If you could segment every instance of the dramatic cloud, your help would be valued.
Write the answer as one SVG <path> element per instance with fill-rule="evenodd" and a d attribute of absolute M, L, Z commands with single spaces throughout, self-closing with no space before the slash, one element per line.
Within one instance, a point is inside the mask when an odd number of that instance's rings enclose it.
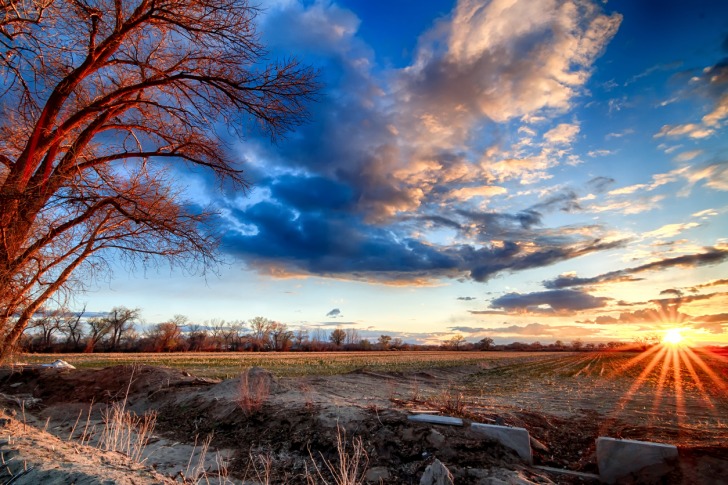
<path fill-rule="evenodd" d="M 576 290 L 552 290 L 524 294 L 516 293 L 509 293 L 491 301 L 491 307 L 513 313 L 573 313 L 579 311 L 604 307 L 610 299 L 603 297 L 595 297 L 587 293 Z"/>
<path fill-rule="evenodd" d="M 295 44 L 302 56 L 325 66 L 322 72 L 328 90 L 312 108 L 311 121 L 274 149 L 253 140 L 240 149 L 249 162 L 259 198 L 246 202 L 234 197 L 218 202 L 222 209 L 221 226 L 230 228 L 223 238 L 223 249 L 259 271 L 278 276 L 317 275 L 389 282 L 425 282 L 444 277 L 467 277 L 483 282 L 500 273 L 536 268 L 620 246 L 622 242 L 601 239 L 599 227 L 542 227 L 542 217 L 552 211 L 579 211 L 578 195 L 567 190 L 510 212 L 485 210 L 492 200 L 509 195 L 501 182 L 546 179 L 545 170 L 569 158 L 569 146 L 581 131 L 578 121 L 562 122 L 550 127 L 536 121 L 567 112 L 584 89 L 595 60 L 620 26 L 620 15 L 605 15 L 596 3 L 577 1 L 533 4 L 525 0 L 497 0 L 484 4 L 461 0 L 453 12 L 422 35 L 411 64 L 403 69 L 377 70 L 372 51 L 356 36 L 360 21 L 352 13 L 333 4 L 285 2 L 265 12 L 266 41 L 273 50 Z M 492 130 L 503 121 L 518 123 L 524 136 L 518 147 L 505 147 L 497 136 L 485 148 L 474 142 L 474 135 Z M 438 230 L 454 230 L 452 242 L 443 243 Z"/>
<path fill-rule="evenodd" d="M 674 267 L 691 267 L 715 264 L 721 263 L 728 260 L 728 249 L 720 248 L 712 248 L 704 253 L 693 254 L 667 258 L 649 263 L 640 266 L 614 271 L 593 277 L 587 278 L 578 277 L 574 275 L 564 275 L 552 280 L 544 281 L 543 284 L 546 288 L 555 289 L 623 281 L 635 281 L 639 279 L 632 276 L 647 271 L 663 270 Z"/>

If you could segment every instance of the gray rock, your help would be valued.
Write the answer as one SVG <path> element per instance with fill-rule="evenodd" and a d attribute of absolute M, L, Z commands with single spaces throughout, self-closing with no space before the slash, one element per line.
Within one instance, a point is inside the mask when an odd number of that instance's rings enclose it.
<path fill-rule="evenodd" d="M 678 451 L 675 446 L 666 444 L 617 439 L 608 437 L 599 437 L 596 441 L 596 452 L 600 478 L 602 482 L 610 484 L 616 483 L 620 479 L 634 473 L 649 469 L 649 475 L 663 475 L 669 473 L 672 469 L 668 462 L 678 459 Z"/>
<path fill-rule="evenodd" d="M 530 442 L 530 437 L 528 431 L 524 428 L 510 427 L 495 425 L 476 423 L 471 423 L 471 430 L 479 434 L 497 442 L 508 448 L 513 449 L 519 456 L 523 460 L 528 464 L 532 464 L 532 454 Z"/>
<path fill-rule="evenodd" d="M 376 483 L 374 484 L 382 483 L 386 483 L 391 479 L 389 470 L 385 467 L 373 467 L 368 470 L 365 475 L 365 481 L 369 483 Z"/>
<path fill-rule="evenodd" d="M 425 414 L 417 414 L 408 416 L 409 421 L 437 424 L 459 426 L 463 425 L 462 419 L 453 417 L 435 415 Z"/>
<path fill-rule="evenodd" d="M 420 481 L 420 485 L 454 485 L 454 480 L 452 475 L 444 464 L 435 458 L 432 464 L 428 465 Z"/>
<path fill-rule="evenodd" d="M 444 435 L 435 429 L 431 429 L 426 439 L 429 444 L 434 447 L 440 449 L 444 443 L 446 439 Z"/>

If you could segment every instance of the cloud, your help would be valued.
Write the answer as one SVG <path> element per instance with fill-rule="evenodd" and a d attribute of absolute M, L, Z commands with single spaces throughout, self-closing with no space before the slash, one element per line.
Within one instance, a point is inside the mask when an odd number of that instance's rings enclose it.
<path fill-rule="evenodd" d="M 606 191 L 609 186 L 615 183 L 615 179 L 610 177 L 599 176 L 590 180 L 587 184 L 591 188 L 598 193 L 602 193 L 602 192 Z"/>
<path fill-rule="evenodd" d="M 728 285 L 728 279 L 717 279 L 719 280 L 714 280 L 707 283 L 697 285 L 692 288 L 701 288 L 717 286 Z"/>
<path fill-rule="evenodd" d="M 534 4 L 526 0 L 495 0 L 484 5 L 470 0 L 461 0 L 453 12 L 422 35 L 410 65 L 398 69 L 380 67 L 372 50 L 358 37 L 359 19 L 349 10 L 329 2 L 282 2 L 263 12 L 265 42 L 275 55 L 295 45 L 303 61 L 320 65 L 325 92 L 311 108 L 311 119 L 274 147 L 253 136 L 239 147 L 258 195 L 244 202 L 236 193 L 214 201 L 221 214 L 218 225 L 223 229 L 222 250 L 248 267 L 275 277 L 320 276 L 397 284 L 429 284 L 441 278 L 469 278 L 482 283 L 502 273 L 542 267 L 581 256 L 622 246 L 624 242 L 605 237 L 603 228 L 596 224 L 543 228 L 543 216 L 553 211 L 580 211 L 578 194 L 568 190 L 550 194 L 520 210 L 502 211 L 488 210 L 494 201 L 509 195 L 505 182 L 531 183 L 549 177 L 548 169 L 566 160 L 574 162 L 568 146 L 579 133 L 579 121 L 545 123 L 571 109 L 577 96 L 583 94 L 594 63 L 621 23 L 619 14 L 605 15 L 597 2 L 570 0 Z M 499 134 L 503 120 L 516 125 L 530 142 L 512 146 Z M 478 140 L 492 138 L 484 147 Z"/>
<path fill-rule="evenodd" d="M 698 329 L 702 329 L 714 334 L 721 334 L 728 331 L 728 313 L 720 313 L 722 314 L 705 315 L 693 317 L 691 319 L 692 327 Z"/>
<path fill-rule="evenodd" d="M 327 313 L 326 316 L 332 318 L 336 318 L 343 317 L 339 308 L 334 308 Z"/>
<path fill-rule="evenodd" d="M 579 311 L 604 307 L 610 299 L 605 297 L 595 297 L 585 292 L 574 290 L 567 290 L 559 289 L 522 294 L 518 293 L 508 293 L 491 301 L 491 308 L 502 309 L 508 312 L 517 313 L 573 313 Z"/>
<path fill-rule="evenodd" d="M 694 139 L 703 139 L 712 135 L 723 126 L 728 115 L 728 95 L 726 91 L 728 87 L 728 59 L 724 59 L 713 66 L 705 68 L 699 75 L 693 76 L 690 80 L 690 93 L 709 100 L 712 104 L 711 110 L 702 117 L 700 121 L 673 125 L 664 125 L 654 136 L 655 138 L 666 137 L 678 137 L 687 136 Z"/>
<path fill-rule="evenodd" d="M 692 222 L 690 223 L 668 224 L 661 227 L 655 230 L 646 232 L 641 235 L 645 238 L 668 238 L 676 236 L 687 230 L 701 226 L 697 223 Z"/>
<path fill-rule="evenodd" d="M 457 297 L 457 300 L 466 301 L 472 301 L 477 299 L 477 298 L 467 296 L 469 297 Z"/>
<path fill-rule="evenodd" d="M 543 281 L 544 288 L 556 289 L 624 281 L 637 281 L 634 275 L 648 271 L 662 270 L 674 267 L 694 267 L 721 263 L 728 260 L 728 249 L 713 247 L 702 253 L 684 255 L 675 257 L 666 258 L 635 267 L 618 270 L 587 278 L 579 277 L 572 275 L 563 275 L 551 280 Z"/>
<path fill-rule="evenodd" d="M 544 337 L 562 337 L 569 334 L 569 338 L 599 334 L 602 330 L 586 328 L 578 326 L 557 326 L 538 323 L 532 323 L 523 326 L 515 325 L 488 328 L 482 327 L 451 327 L 450 329 L 457 332 L 494 335 L 507 336 L 521 336 Z"/>
<path fill-rule="evenodd" d="M 688 196 L 693 186 L 699 182 L 705 181 L 705 186 L 715 190 L 728 191 L 728 161 L 721 161 L 697 167 L 693 167 L 689 170 L 684 172 L 683 175 L 688 181 L 688 186 L 678 195 Z"/>

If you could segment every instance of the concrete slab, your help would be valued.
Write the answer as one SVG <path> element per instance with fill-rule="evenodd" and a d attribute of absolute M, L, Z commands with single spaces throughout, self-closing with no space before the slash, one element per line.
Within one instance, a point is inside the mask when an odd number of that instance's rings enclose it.
<path fill-rule="evenodd" d="M 453 417 L 435 415 L 425 414 L 408 415 L 408 419 L 411 421 L 427 423 L 457 426 L 462 426 L 463 424 L 462 419 Z"/>
<path fill-rule="evenodd" d="M 514 450 L 522 460 L 529 464 L 533 462 L 529 432 L 524 428 L 511 427 L 496 425 L 476 423 L 471 423 L 471 430 L 488 438 L 498 442 L 504 446 Z"/>
<path fill-rule="evenodd" d="M 668 473 L 673 469 L 668 464 L 669 460 L 678 459 L 678 451 L 676 447 L 668 444 L 636 441 L 606 437 L 599 437 L 596 441 L 596 452 L 600 478 L 604 483 L 613 484 L 618 480 L 631 474 L 649 468 L 651 475 Z"/>

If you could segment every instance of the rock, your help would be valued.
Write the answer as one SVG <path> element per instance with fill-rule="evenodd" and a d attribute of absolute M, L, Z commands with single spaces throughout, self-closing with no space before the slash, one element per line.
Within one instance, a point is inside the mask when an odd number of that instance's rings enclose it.
<path fill-rule="evenodd" d="M 454 480 L 452 475 L 442 462 L 436 459 L 435 459 L 432 464 L 428 465 L 420 481 L 420 485 L 454 485 Z"/>
<path fill-rule="evenodd" d="M 435 429 L 431 429 L 426 439 L 429 444 L 434 447 L 440 449 L 445 442 L 445 436 L 441 433 Z"/>
<path fill-rule="evenodd" d="M 546 445 L 532 437 L 530 437 L 530 444 L 532 449 L 535 449 L 549 454 L 550 450 Z"/>
<path fill-rule="evenodd" d="M 368 470 L 365 475 L 365 481 L 371 483 L 387 483 L 390 479 L 390 474 L 389 470 L 385 467 L 373 467 Z"/>
<path fill-rule="evenodd" d="M 49 364 L 41 364 L 40 367 L 49 368 L 70 369 L 76 369 L 75 367 L 63 360 L 59 359 Z"/>
<path fill-rule="evenodd" d="M 523 460 L 528 464 L 532 464 L 532 456 L 529 432 L 524 428 L 510 427 L 495 425 L 476 423 L 471 423 L 471 430 L 497 442 L 508 448 L 513 449 L 519 456 Z"/>
<path fill-rule="evenodd" d="M 623 440 L 607 437 L 599 437 L 596 441 L 597 464 L 601 481 L 610 484 L 615 483 L 622 478 L 638 473 L 647 473 L 652 476 L 657 476 L 667 474 L 673 469 L 669 462 L 678 458 L 678 451 L 675 446 L 661 443 L 655 443 L 630 440 Z"/>
<path fill-rule="evenodd" d="M 462 419 L 453 417 L 445 416 L 433 415 L 425 414 L 409 415 L 408 418 L 411 421 L 427 423 L 436 424 L 459 426 L 463 425 Z"/>

